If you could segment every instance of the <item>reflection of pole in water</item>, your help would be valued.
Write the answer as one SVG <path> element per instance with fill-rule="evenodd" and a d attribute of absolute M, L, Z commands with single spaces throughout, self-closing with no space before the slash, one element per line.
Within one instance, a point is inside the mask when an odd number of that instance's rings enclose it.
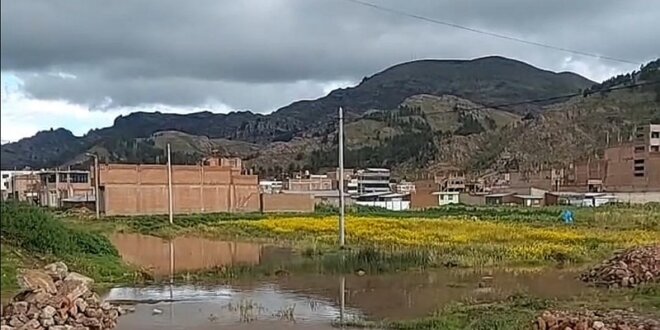
<path fill-rule="evenodd" d="M 343 326 L 344 322 L 345 304 L 345 278 L 343 275 L 340 280 L 340 322 Z"/>
<path fill-rule="evenodd" d="M 170 240 L 169 243 L 170 268 L 169 276 L 169 285 L 170 307 L 170 322 L 172 321 L 173 317 L 173 303 L 174 305 L 173 297 L 173 293 L 174 271 L 174 247 L 173 240 Z"/>

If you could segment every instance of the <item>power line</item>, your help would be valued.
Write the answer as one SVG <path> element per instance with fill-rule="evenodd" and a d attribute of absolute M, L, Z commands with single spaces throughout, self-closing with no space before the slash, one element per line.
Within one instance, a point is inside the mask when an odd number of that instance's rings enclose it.
<path fill-rule="evenodd" d="M 528 40 L 516 37 L 465 26 L 449 22 L 414 14 L 400 10 L 383 6 L 360 0 L 343 0 L 345 1 L 364 6 L 391 13 L 421 20 L 432 23 L 441 25 L 494 37 L 545 48 L 589 57 L 630 64 L 640 65 L 641 63 L 629 60 L 623 59 L 572 49 Z"/>

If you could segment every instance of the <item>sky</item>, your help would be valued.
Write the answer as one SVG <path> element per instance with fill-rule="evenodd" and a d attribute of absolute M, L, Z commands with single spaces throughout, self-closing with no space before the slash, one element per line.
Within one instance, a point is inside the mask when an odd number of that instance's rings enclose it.
<path fill-rule="evenodd" d="M 496 55 L 517 59 L 541 68 L 556 71 L 573 71 L 595 81 L 639 68 L 640 64 L 660 57 L 660 46 L 654 33 L 660 30 L 660 7 L 652 1 L 580 0 L 533 1 L 525 0 L 360 0 L 401 12 L 530 41 L 625 60 L 621 62 L 585 56 L 498 38 L 385 11 L 348 0 L 200 0 L 193 2 L 162 0 L 103 1 L 99 0 L 22 0 L 0 2 L 1 138 L 3 143 L 31 136 L 40 130 L 63 127 L 80 136 L 93 128 L 110 126 L 117 116 L 136 111 L 152 111 L 186 113 L 201 111 L 226 112 L 240 110 L 267 113 L 298 100 L 319 98 L 335 88 L 355 85 L 362 79 L 397 63 L 426 58 L 445 59 L 467 59 Z"/>

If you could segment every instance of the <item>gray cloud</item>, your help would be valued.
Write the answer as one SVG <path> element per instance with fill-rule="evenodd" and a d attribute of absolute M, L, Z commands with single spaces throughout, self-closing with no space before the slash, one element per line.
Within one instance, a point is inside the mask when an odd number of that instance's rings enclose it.
<path fill-rule="evenodd" d="M 593 80 L 610 73 L 631 70 L 637 66 L 567 54 L 454 29 L 380 11 L 343 0 L 255 0 L 233 1 L 203 0 L 190 3 L 171 0 L 102 1 L 98 0 L 23 0 L 1 2 L 1 69 L 15 73 L 25 81 L 26 92 L 38 98 L 63 99 L 82 104 L 99 105 L 111 98 L 113 106 L 134 106 L 158 103 L 179 106 L 219 102 L 235 108 L 268 111 L 297 99 L 319 96 L 327 84 L 337 81 L 355 81 L 399 62 L 420 58 L 471 58 L 496 54 L 516 58 L 544 68 L 559 71 L 576 67 Z M 471 0 L 457 1 L 420 0 L 416 1 L 368 0 L 375 3 L 413 13 L 540 42 L 643 62 L 660 55 L 660 50 L 654 34 L 660 26 L 660 6 L 652 6 L 649 1 L 583 1 Z M 65 79 L 46 73 L 60 72 L 75 75 L 77 79 Z M 566 64 L 570 56 L 575 62 Z"/>

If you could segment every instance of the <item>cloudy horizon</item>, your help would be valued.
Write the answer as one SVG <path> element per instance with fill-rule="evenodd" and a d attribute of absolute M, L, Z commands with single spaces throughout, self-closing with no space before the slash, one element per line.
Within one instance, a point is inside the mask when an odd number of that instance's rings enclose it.
<path fill-rule="evenodd" d="M 2 142 L 17 140 L 51 128 L 64 127 L 79 136 L 94 128 L 110 126 L 115 117 L 137 111 L 153 111 L 187 113 L 200 111 L 227 112 L 241 109 L 265 114 L 301 99 L 316 99 L 337 88 L 355 85 L 363 78 L 399 63 L 420 59 L 468 59 L 496 55 L 516 59 L 546 70 L 575 72 L 597 82 L 636 69 L 639 65 L 579 55 L 497 38 L 390 13 L 344 0 L 306 0 L 226 1 L 204 0 L 191 7 L 177 1 L 138 0 L 127 2 L 25 0 L 1 2 L 1 8 Z M 391 0 L 368 0 L 374 4 L 410 13 L 535 42 L 622 59 L 642 64 L 660 56 L 654 33 L 660 20 L 660 6 L 651 7 L 643 0 L 623 2 L 581 1 L 531 2 L 523 0 L 481 1 L 448 1 L 422 0 L 407 2 Z"/>

